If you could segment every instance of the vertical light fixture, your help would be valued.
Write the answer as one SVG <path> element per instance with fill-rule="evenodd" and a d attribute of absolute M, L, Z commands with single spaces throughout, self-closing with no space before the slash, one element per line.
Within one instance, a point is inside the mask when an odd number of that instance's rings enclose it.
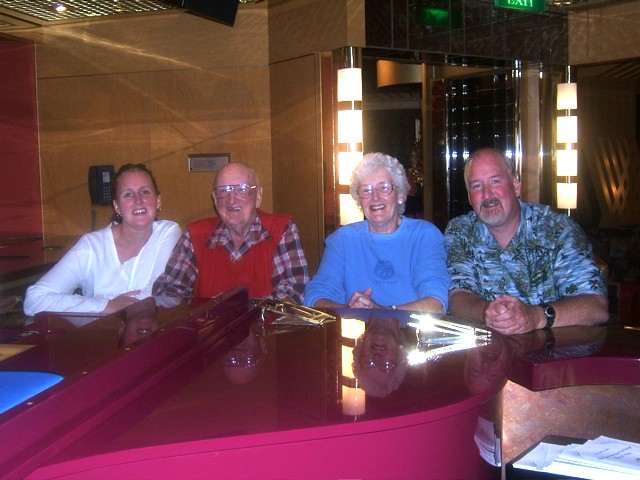
<path fill-rule="evenodd" d="M 569 216 L 571 209 L 577 208 L 577 183 L 571 181 L 571 177 L 577 177 L 577 170 L 578 158 L 576 146 L 578 139 L 578 118 L 573 111 L 577 110 L 577 84 L 571 81 L 571 74 L 570 67 L 567 67 L 567 83 L 561 83 L 557 85 L 557 110 L 562 111 L 563 115 L 558 115 L 556 125 L 556 142 L 563 145 L 556 149 L 556 177 L 562 177 L 557 183 L 557 208 L 566 209 Z"/>
<path fill-rule="evenodd" d="M 337 72 L 337 172 L 340 213 L 340 224 L 343 225 L 357 221 L 362 220 L 362 214 L 357 205 L 345 187 L 349 185 L 352 171 L 363 156 L 362 83 L 361 52 L 359 48 L 350 46 L 342 48 L 341 57 L 341 65 Z"/>

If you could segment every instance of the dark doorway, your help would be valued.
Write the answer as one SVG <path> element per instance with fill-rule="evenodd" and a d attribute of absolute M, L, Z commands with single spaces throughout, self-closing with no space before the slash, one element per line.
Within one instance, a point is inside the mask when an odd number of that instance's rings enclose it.
<path fill-rule="evenodd" d="M 516 135 L 514 91 L 510 72 L 465 78 L 445 79 L 433 81 L 431 87 L 432 101 L 434 181 L 433 180 L 434 223 L 443 230 L 451 219 L 470 211 L 464 179 L 464 164 L 469 155 L 480 148 L 489 147 L 500 149 L 510 155 L 515 155 Z"/>

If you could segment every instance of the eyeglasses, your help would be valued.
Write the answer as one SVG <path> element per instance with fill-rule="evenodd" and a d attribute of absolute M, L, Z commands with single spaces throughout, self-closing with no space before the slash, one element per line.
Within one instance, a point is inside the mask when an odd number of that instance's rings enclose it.
<path fill-rule="evenodd" d="M 370 369 L 377 368 L 380 372 L 388 373 L 394 370 L 397 364 L 389 360 L 379 362 L 372 357 L 367 357 L 363 358 L 358 362 L 361 367 L 365 369 Z"/>
<path fill-rule="evenodd" d="M 244 355 L 242 356 L 230 355 L 223 358 L 223 365 L 231 367 L 252 368 L 258 365 L 261 360 L 261 357 L 257 357 L 253 355 Z"/>
<path fill-rule="evenodd" d="M 235 196 L 245 197 L 249 195 L 252 190 L 257 188 L 257 185 L 239 184 L 237 185 L 221 185 L 214 188 L 214 195 L 218 198 L 225 198 L 229 196 L 232 191 L 237 195 Z"/>
<path fill-rule="evenodd" d="M 369 198 L 373 194 L 374 188 L 379 194 L 383 196 L 387 196 L 391 194 L 399 186 L 395 186 L 389 182 L 381 182 L 374 186 L 372 185 L 363 185 L 359 186 L 356 191 L 359 198 Z"/>

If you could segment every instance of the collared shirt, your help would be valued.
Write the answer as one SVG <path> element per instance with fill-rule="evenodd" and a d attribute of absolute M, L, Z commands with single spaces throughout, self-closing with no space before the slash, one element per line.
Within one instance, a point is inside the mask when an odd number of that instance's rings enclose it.
<path fill-rule="evenodd" d="M 289 221 L 284 231 L 273 258 L 272 284 L 274 285 L 273 298 L 301 303 L 305 285 L 309 279 L 308 267 L 297 227 L 293 221 Z M 168 262 L 164 273 L 155 282 L 153 291 L 154 295 L 161 295 L 187 297 L 192 297 L 194 287 L 198 273 L 196 258 L 188 229 L 183 234 L 177 244 Z M 256 215 L 243 242 L 238 250 L 234 248 L 228 226 L 222 222 L 216 228 L 204 247 L 211 249 L 221 246 L 229 252 L 232 261 L 236 261 L 249 251 L 254 246 L 266 239 L 270 238 L 270 234 L 262 224 L 260 215 Z"/>
<path fill-rule="evenodd" d="M 519 200 L 521 212 L 520 223 L 516 233 L 505 249 L 501 248 L 485 224 L 481 222 L 473 211 L 453 219 L 445 230 L 445 244 L 448 255 L 448 270 L 451 276 L 451 290 L 460 289 L 472 292 L 490 301 L 504 293 L 517 297 L 527 304 L 534 305 L 551 302 L 561 298 L 584 294 L 597 294 L 606 295 L 606 285 L 602 273 L 595 262 L 591 245 L 581 228 L 567 216 L 553 212 L 550 207 Z"/>

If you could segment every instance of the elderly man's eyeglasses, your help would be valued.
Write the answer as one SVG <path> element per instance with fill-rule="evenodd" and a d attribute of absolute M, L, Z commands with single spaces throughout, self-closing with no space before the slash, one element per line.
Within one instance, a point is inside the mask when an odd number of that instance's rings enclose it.
<path fill-rule="evenodd" d="M 394 370 L 396 366 L 396 363 L 387 360 L 385 361 L 378 361 L 372 357 L 368 357 L 360 359 L 359 363 L 360 367 L 366 369 L 370 369 L 377 368 L 380 372 L 388 373 Z"/>
<path fill-rule="evenodd" d="M 237 185 L 221 185 L 214 188 L 214 195 L 218 198 L 225 198 L 229 196 L 232 191 L 237 195 L 235 196 L 245 197 L 249 195 L 252 190 L 257 188 L 257 185 L 239 184 Z"/>
<path fill-rule="evenodd" d="M 391 194 L 399 186 L 395 186 L 389 182 L 382 182 L 375 185 L 363 185 L 359 186 L 356 191 L 359 198 L 368 198 L 373 194 L 374 188 L 381 196 L 387 196 Z"/>
<path fill-rule="evenodd" d="M 223 358 L 223 365 L 230 367 L 252 368 L 258 365 L 261 361 L 261 357 L 257 357 L 253 355 L 243 355 L 239 356 L 233 355 L 228 355 Z"/>

